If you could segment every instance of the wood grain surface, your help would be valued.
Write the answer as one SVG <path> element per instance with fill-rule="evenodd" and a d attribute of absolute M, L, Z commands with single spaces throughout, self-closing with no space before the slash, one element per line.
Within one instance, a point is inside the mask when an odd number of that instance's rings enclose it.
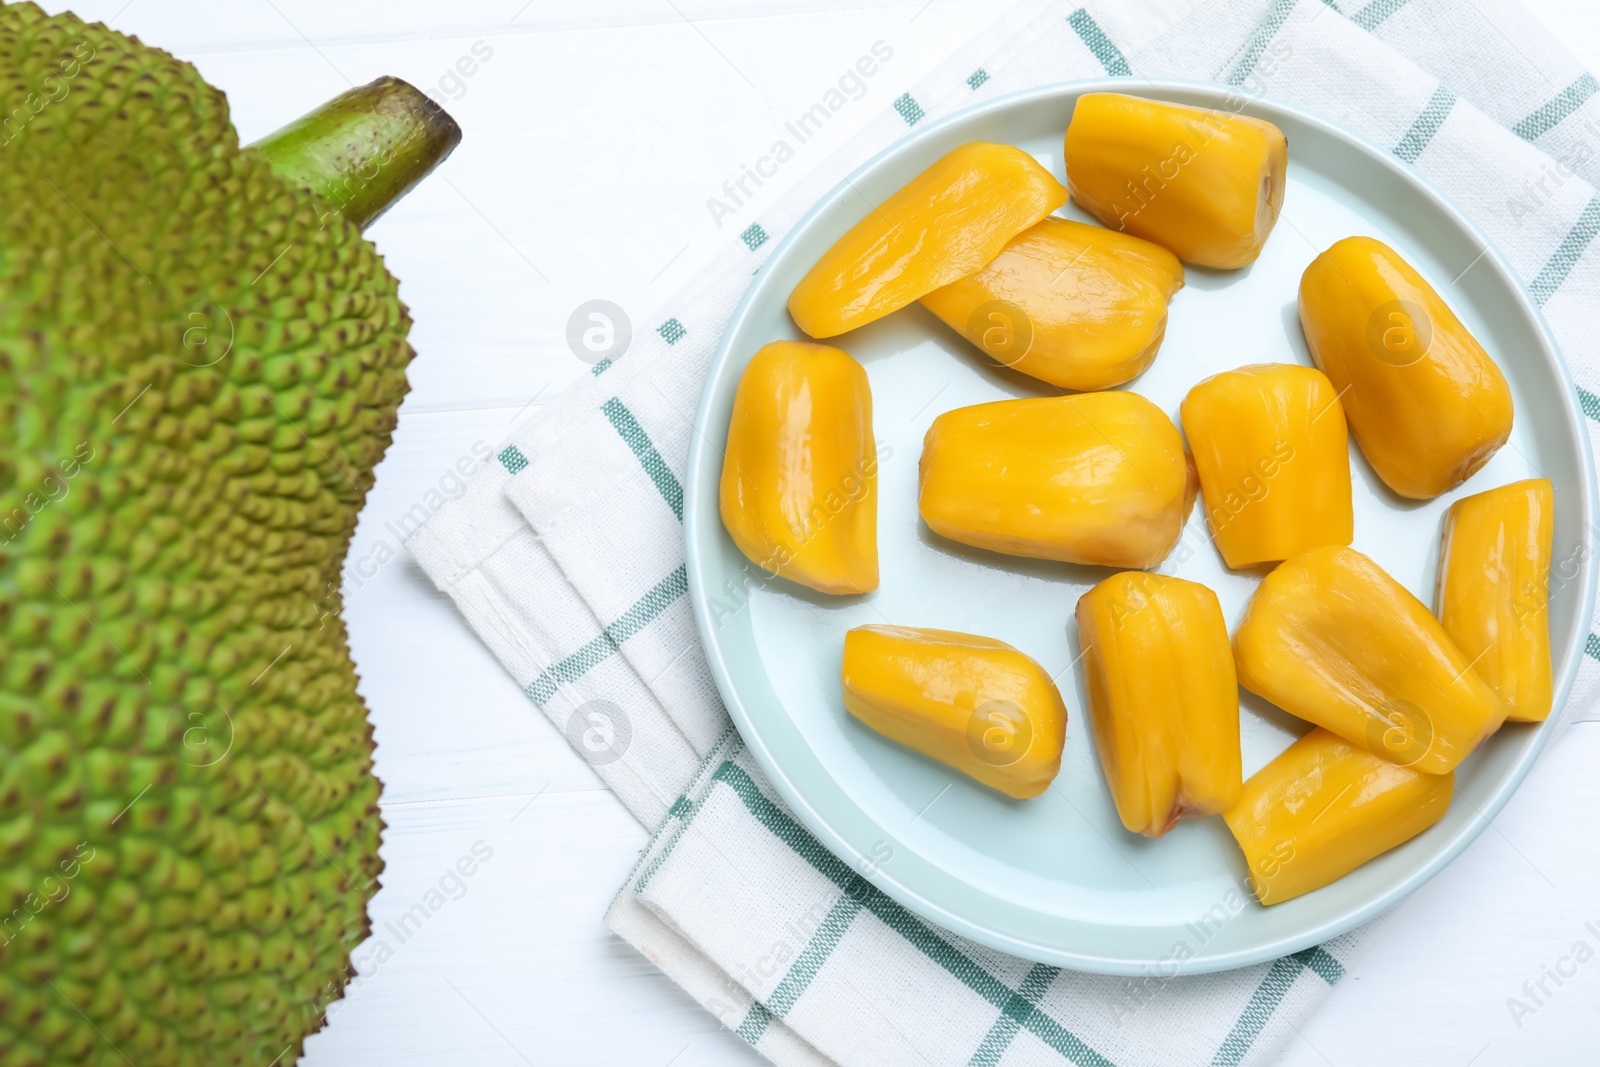
<path fill-rule="evenodd" d="M 453 0 L 89 0 L 68 5 L 193 63 L 229 96 L 241 137 L 252 140 L 351 85 L 393 73 L 436 95 L 461 122 L 467 138 L 447 166 L 371 230 L 416 318 L 412 391 L 358 531 L 346 580 L 347 622 L 376 732 L 385 821 L 383 887 L 371 904 L 375 938 L 355 954 L 363 976 L 305 1051 L 308 1066 L 438 1064 L 682 1067 L 763 1062 L 628 947 L 605 933 L 601 918 L 647 835 L 516 687 L 399 546 L 403 519 L 477 442 L 492 444 L 589 369 L 566 348 L 566 319 L 582 301 L 605 297 L 643 320 L 788 185 L 1005 6 L 956 0 Z M 1389 934 L 1346 978 L 1277 1061 L 1285 1066 L 1600 1064 L 1600 955 L 1557 983 L 1543 976 L 1582 941 L 1599 951 L 1600 833 L 1600 724 L 1568 728 L 1490 831 L 1402 909 Z M 881 39 L 894 49 L 880 76 L 732 219 L 714 220 L 705 204 L 862 52 Z M 1600 69 L 1600 6 L 1592 0 L 1529 0 L 1526 6 L 1592 69 Z M 463 892 L 418 927 L 398 919 L 475 845 L 482 859 Z M 1536 1011 L 1512 1014 L 1508 998 L 1526 999 L 1544 983 Z"/>

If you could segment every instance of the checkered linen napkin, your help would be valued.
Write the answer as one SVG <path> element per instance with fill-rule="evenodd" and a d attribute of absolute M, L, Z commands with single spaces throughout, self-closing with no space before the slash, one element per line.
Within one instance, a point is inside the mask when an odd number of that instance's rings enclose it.
<path fill-rule="evenodd" d="M 917 124 L 1002 93 L 1077 78 L 1141 75 L 1211 80 L 1291 101 L 1332 118 L 1411 164 L 1466 210 L 1519 271 L 1563 346 L 1590 420 L 1600 420 L 1600 195 L 1600 84 L 1514 7 L 1480 0 L 1142 0 L 1132 3 L 1024 0 L 794 188 L 665 310 L 646 339 L 520 430 L 467 489 L 407 543 L 416 558 L 533 699 L 655 836 L 607 915 L 609 925 L 777 1064 L 1261 1064 L 1319 1002 L 1377 923 L 1279 961 L 1217 975 L 1120 979 L 1063 971 L 1000 954 L 923 923 L 871 886 L 872 860 L 849 863 L 830 854 L 795 820 L 742 748 L 710 679 L 686 599 L 681 480 L 707 363 L 753 271 L 807 208 L 854 168 Z M 1600 675 L 1600 637 L 1591 635 L 1566 719 L 1589 718 Z"/>

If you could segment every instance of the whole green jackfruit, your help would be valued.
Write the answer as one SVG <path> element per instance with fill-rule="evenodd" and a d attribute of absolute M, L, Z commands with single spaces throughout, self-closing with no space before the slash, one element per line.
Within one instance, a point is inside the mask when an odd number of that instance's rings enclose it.
<path fill-rule="evenodd" d="M 348 955 L 369 931 L 366 907 L 382 865 L 372 734 L 348 652 L 337 593 L 343 557 L 406 388 L 408 314 L 374 247 L 324 198 L 279 177 L 267 152 L 239 147 L 224 97 L 187 64 L 105 28 L 19 4 L 0 7 L 0 1066 L 291 1064 L 349 978 Z M 407 154 L 375 156 L 371 174 Z"/>

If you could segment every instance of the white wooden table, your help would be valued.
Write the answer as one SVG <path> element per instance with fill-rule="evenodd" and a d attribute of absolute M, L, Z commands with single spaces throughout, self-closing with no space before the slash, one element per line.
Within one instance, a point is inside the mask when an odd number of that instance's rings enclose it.
<path fill-rule="evenodd" d="M 588 370 L 564 342 L 567 317 L 580 302 L 604 297 L 643 318 L 779 192 L 1005 5 L 953 0 L 254 0 L 49 0 L 189 59 L 229 95 L 242 139 L 255 139 L 350 85 L 393 73 L 438 96 L 467 132 L 450 164 L 371 230 L 415 316 L 412 392 L 355 539 L 345 593 L 352 643 L 377 735 L 387 866 L 370 915 L 392 955 L 379 963 L 373 941 L 355 954 L 364 976 L 308 1046 L 303 1064 L 629 1065 L 690 1067 L 763 1062 L 602 925 L 602 914 L 647 836 L 505 674 L 400 547 L 402 520 L 478 441 L 489 445 Z M 1490 831 L 1405 907 L 1390 936 L 1350 973 L 1279 1060 L 1284 1065 L 1600 1064 L 1600 724 L 1569 728 Z M 875 40 L 894 48 L 889 68 L 738 215 L 718 228 L 705 203 Z M 1592 0 L 1528 0 L 1527 7 L 1588 64 L 1600 71 L 1600 7 Z M 492 851 L 460 895 L 403 940 L 388 927 L 473 848 Z M 1597 956 L 1557 983 L 1543 976 L 1582 941 Z M 1547 994 L 1533 1014 L 1514 1019 L 1506 1003 L 1542 981 Z"/>

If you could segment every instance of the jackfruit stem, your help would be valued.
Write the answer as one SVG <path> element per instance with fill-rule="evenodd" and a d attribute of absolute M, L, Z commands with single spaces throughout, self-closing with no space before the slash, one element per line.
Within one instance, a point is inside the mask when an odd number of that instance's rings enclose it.
<path fill-rule="evenodd" d="M 461 129 L 442 107 L 407 82 L 387 76 L 345 92 L 250 146 L 264 155 L 275 174 L 292 185 L 310 189 L 361 230 L 383 214 L 452 153 L 461 140 Z"/>

